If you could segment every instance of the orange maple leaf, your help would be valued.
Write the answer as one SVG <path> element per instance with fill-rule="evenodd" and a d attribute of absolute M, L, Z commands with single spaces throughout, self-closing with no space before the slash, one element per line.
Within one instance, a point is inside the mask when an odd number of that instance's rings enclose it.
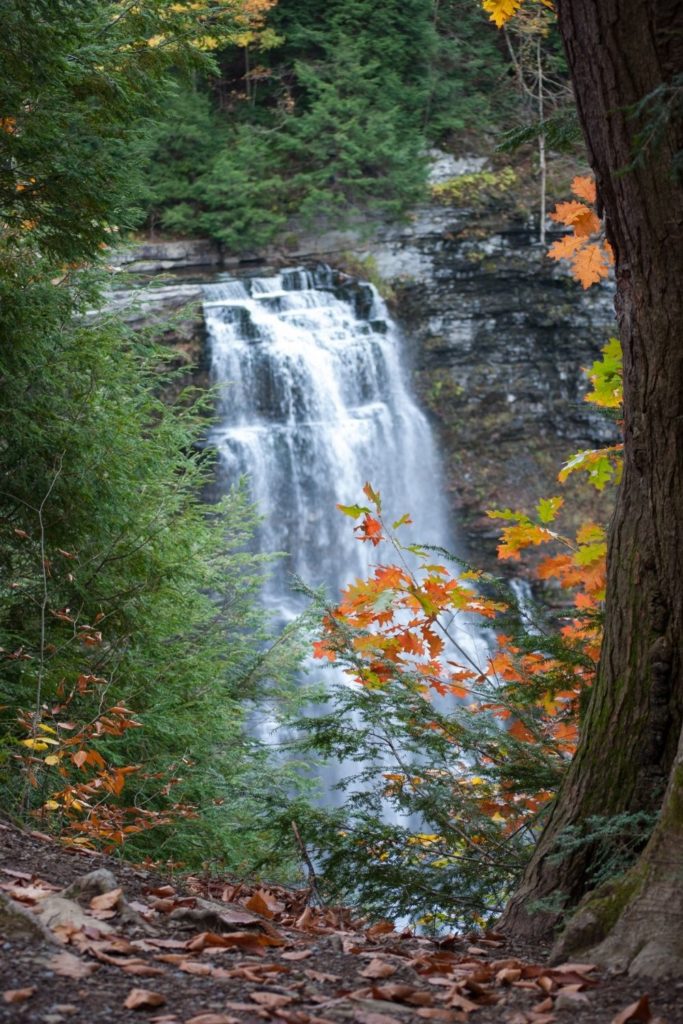
<path fill-rule="evenodd" d="M 600 221 L 595 212 L 582 202 L 573 200 L 557 204 L 554 211 L 550 215 L 551 219 L 568 227 L 573 227 L 575 234 L 579 236 L 587 236 L 599 230 L 600 226 Z"/>
<path fill-rule="evenodd" d="M 597 197 L 595 181 L 589 177 L 576 176 L 571 183 L 571 190 L 578 198 L 583 199 L 592 204 L 596 202 Z"/>
<path fill-rule="evenodd" d="M 609 268 L 602 246 L 592 243 L 583 247 L 574 257 L 572 261 L 572 272 L 585 289 L 608 276 Z"/>
<path fill-rule="evenodd" d="M 555 260 L 566 259 L 572 258 L 577 251 L 584 245 L 584 238 L 575 234 L 568 234 L 552 243 L 548 251 L 548 257 Z"/>

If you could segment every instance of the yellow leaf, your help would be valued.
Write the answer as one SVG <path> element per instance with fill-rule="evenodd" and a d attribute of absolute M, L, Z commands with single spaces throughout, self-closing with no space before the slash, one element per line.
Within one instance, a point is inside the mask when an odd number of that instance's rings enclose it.
<path fill-rule="evenodd" d="M 37 726 L 42 731 L 50 733 L 57 736 L 57 731 L 53 728 L 47 725 L 41 723 Z"/>
<path fill-rule="evenodd" d="M 50 810 L 57 810 L 60 808 L 60 804 L 54 800 L 47 800 L 44 805 L 45 809 Z"/>
<path fill-rule="evenodd" d="M 482 5 L 484 10 L 488 13 L 491 20 L 500 28 L 515 15 L 522 5 L 522 0 L 483 0 Z"/>
<path fill-rule="evenodd" d="M 40 751 L 48 749 L 48 743 L 43 739 L 38 739 L 31 738 L 20 741 L 22 744 L 30 749 Z"/>
<path fill-rule="evenodd" d="M 57 755 L 50 755 L 44 758 L 44 762 L 46 765 L 53 766 L 58 764 L 61 758 Z"/>

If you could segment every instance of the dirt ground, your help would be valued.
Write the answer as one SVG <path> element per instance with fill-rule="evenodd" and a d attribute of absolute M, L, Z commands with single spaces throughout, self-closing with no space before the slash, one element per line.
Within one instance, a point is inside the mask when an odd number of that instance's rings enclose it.
<path fill-rule="evenodd" d="M 683 977 L 654 985 L 602 973 L 588 964 L 546 965 L 547 950 L 515 947 L 495 933 L 449 937 L 435 941 L 406 932 L 398 934 L 389 923 L 357 921 L 347 908 L 310 907 L 310 893 L 275 887 L 251 888 L 227 879 L 188 877 L 170 880 L 102 855 L 69 849 L 38 833 L 23 831 L 0 821 L 0 1020 L 31 1024 L 103 1024 L 143 1021 L 152 1024 L 231 1024 L 266 1021 L 276 1024 L 405 1024 L 434 1021 L 480 1024 L 629 1024 L 683 1024 Z"/>

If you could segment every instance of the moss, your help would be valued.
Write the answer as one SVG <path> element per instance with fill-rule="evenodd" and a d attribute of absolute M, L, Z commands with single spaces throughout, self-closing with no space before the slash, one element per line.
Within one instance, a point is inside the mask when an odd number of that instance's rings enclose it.
<path fill-rule="evenodd" d="M 589 897 L 584 908 L 597 917 L 603 937 L 608 935 L 629 904 L 634 898 L 642 887 L 644 879 L 644 870 L 638 863 L 619 879 L 615 879 L 596 890 L 594 894 Z"/>
<path fill-rule="evenodd" d="M 602 941 L 613 929 L 624 911 L 642 887 L 644 879 L 644 871 L 640 865 L 635 865 L 631 870 L 619 878 L 606 883 L 589 896 L 579 909 L 569 925 L 565 938 L 565 947 L 577 950 Z"/>
<path fill-rule="evenodd" d="M 335 261 L 338 268 L 351 276 L 367 281 L 376 287 L 379 294 L 385 301 L 391 304 L 396 303 L 396 294 L 390 283 L 381 275 L 375 257 L 371 254 L 362 257 L 348 250 L 339 254 Z"/>
<path fill-rule="evenodd" d="M 446 205 L 463 205 L 482 206 L 505 197 L 508 192 L 518 182 L 517 173 L 509 166 L 497 171 L 483 171 L 460 175 L 432 186 L 431 191 L 433 199 Z"/>

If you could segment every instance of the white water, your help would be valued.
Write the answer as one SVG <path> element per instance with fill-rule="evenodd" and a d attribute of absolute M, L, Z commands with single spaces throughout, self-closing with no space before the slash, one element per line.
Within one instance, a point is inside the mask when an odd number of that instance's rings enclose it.
<path fill-rule="evenodd" d="M 325 585 L 330 600 L 336 604 L 341 588 L 354 578 L 367 576 L 371 563 L 381 557 L 370 544 L 361 544 L 354 538 L 352 521 L 336 509 L 336 504 L 368 503 L 361 490 L 367 480 L 380 493 L 390 521 L 409 511 L 416 525 L 411 540 L 450 547 L 448 524 L 440 489 L 441 472 L 429 424 L 409 393 L 401 358 L 401 338 L 382 301 L 370 285 L 343 286 L 333 272 L 325 267 L 317 271 L 287 270 L 273 277 L 231 280 L 206 286 L 204 306 L 214 380 L 223 385 L 219 423 L 210 439 L 219 451 L 221 482 L 227 486 L 245 473 L 264 521 L 259 540 L 259 550 L 287 552 L 267 586 L 264 599 L 282 621 L 292 620 L 302 609 L 301 599 L 291 591 L 291 575 L 296 574 L 311 586 Z M 325 776 L 328 802 L 339 799 L 330 789 L 345 772 L 344 766 L 330 767 Z M 458 630 L 458 641 L 476 658 L 477 641 L 464 629 Z M 263 738 L 273 723 L 261 723 Z"/>
<path fill-rule="evenodd" d="M 205 312 L 214 380 L 224 385 L 220 408 L 221 421 L 211 437 L 220 454 L 220 471 L 227 484 L 245 473 L 249 477 L 252 495 L 266 519 L 259 540 L 262 551 L 284 551 L 289 555 L 268 588 L 267 601 L 285 615 L 299 604 L 289 590 L 289 578 L 294 572 L 311 585 L 325 584 L 332 600 L 350 579 L 366 574 L 373 548 L 354 539 L 351 521 L 336 509 L 336 504 L 368 503 L 361 491 L 366 480 L 381 492 L 385 509 L 392 520 L 410 511 L 423 543 L 448 543 L 447 522 L 439 492 L 438 462 L 429 425 L 407 390 L 400 354 L 400 339 L 383 303 L 371 285 L 337 289 L 332 271 L 316 271 L 292 270 L 267 278 L 232 280 L 206 286 Z"/>

